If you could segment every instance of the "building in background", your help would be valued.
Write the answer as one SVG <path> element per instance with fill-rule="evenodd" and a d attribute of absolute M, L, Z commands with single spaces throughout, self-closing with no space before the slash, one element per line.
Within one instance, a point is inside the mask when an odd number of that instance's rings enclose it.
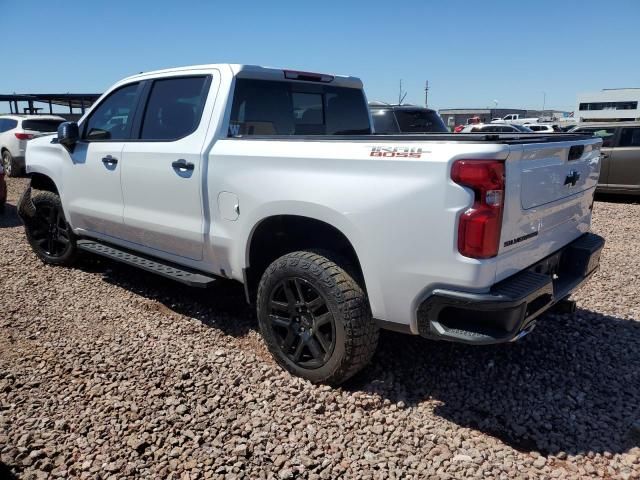
<path fill-rule="evenodd" d="M 618 88 L 614 89 L 604 89 L 598 92 L 584 93 L 578 95 L 575 117 L 580 122 L 609 121 L 633 121 L 640 120 L 640 112 L 639 108 L 640 100 L 640 88 Z"/>

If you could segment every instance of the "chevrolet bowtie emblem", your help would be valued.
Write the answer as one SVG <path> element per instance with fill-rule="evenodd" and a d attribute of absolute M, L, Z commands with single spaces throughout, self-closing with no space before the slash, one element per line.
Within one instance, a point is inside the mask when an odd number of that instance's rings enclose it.
<path fill-rule="evenodd" d="M 575 186 L 580 177 L 580 173 L 575 170 L 571 170 L 565 179 L 564 185 L 568 185 Z"/>

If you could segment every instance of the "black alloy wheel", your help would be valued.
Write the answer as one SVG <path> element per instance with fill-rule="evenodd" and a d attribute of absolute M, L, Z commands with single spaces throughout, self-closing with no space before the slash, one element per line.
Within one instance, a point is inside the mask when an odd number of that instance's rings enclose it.
<path fill-rule="evenodd" d="M 327 301 L 309 281 L 295 276 L 281 280 L 272 291 L 269 305 L 270 311 L 268 318 L 270 327 L 277 338 L 280 349 L 294 364 L 306 369 L 314 369 L 323 366 L 331 356 L 335 348 L 336 338 L 335 320 L 327 305 Z"/>
<path fill-rule="evenodd" d="M 263 273 L 258 287 L 256 306 L 260 331 L 271 354 L 278 364 L 291 373 L 315 383 L 341 384 L 361 370 L 369 363 L 375 351 L 378 340 L 378 327 L 372 317 L 366 293 L 349 272 L 354 270 L 346 261 L 338 259 L 333 252 L 317 251 L 297 251 L 288 253 L 273 261 Z"/>
<path fill-rule="evenodd" d="M 65 218 L 59 196 L 52 192 L 40 192 L 32 198 L 35 211 L 33 216 L 25 219 L 25 229 L 28 240 L 33 250 L 44 262 L 57 265 L 71 265 L 77 256 L 76 238 Z"/>

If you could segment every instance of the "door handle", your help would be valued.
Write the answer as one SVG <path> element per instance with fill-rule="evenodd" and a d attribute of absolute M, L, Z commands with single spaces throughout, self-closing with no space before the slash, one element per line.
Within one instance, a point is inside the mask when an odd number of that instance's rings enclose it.
<path fill-rule="evenodd" d="M 102 158 L 102 162 L 106 165 L 110 166 L 115 165 L 118 163 L 118 160 L 110 155 L 108 155 Z"/>
<path fill-rule="evenodd" d="M 183 159 L 182 159 L 172 162 L 172 167 L 181 171 L 185 171 L 189 170 L 190 171 L 194 170 L 194 164 Z"/>
<path fill-rule="evenodd" d="M 609 154 L 603 153 L 601 153 L 601 158 L 605 159 L 608 158 L 609 158 Z"/>

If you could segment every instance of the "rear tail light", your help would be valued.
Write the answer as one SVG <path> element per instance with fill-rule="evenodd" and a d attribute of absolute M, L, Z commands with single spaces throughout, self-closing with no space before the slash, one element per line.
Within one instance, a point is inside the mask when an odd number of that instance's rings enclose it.
<path fill-rule="evenodd" d="M 33 134 L 21 133 L 15 133 L 16 138 L 20 140 L 29 140 L 33 138 L 34 138 L 34 136 Z"/>
<path fill-rule="evenodd" d="M 504 162 L 495 160 L 459 160 L 454 162 L 451 174 L 452 180 L 458 184 L 471 188 L 474 192 L 474 204 L 460 216 L 458 231 L 458 249 L 461 254 L 468 257 L 481 259 L 495 257 L 498 252 L 501 232 L 504 200 Z"/>

